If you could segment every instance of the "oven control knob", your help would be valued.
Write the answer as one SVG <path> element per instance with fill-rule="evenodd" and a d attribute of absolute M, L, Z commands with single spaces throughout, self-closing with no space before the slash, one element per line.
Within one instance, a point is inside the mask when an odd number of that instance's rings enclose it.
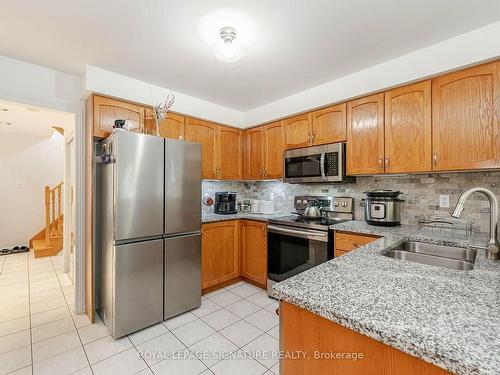
<path fill-rule="evenodd" d="M 305 198 L 302 202 L 305 206 L 308 202 Z"/>
<path fill-rule="evenodd" d="M 335 201 L 334 204 L 335 207 L 338 207 L 339 206 L 339 202 L 337 201 Z"/>
<path fill-rule="evenodd" d="M 347 207 L 348 204 L 345 200 L 342 205 L 343 207 Z"/>
<path fill-rule="evenodd" d="M 297 205 L 300 205 L 302 202 L 302 200 L 298 199 L 296 202 Z"/>

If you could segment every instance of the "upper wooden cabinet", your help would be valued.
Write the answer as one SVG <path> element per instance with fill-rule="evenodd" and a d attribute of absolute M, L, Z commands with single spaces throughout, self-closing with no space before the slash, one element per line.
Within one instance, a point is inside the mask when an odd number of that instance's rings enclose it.
<path fill-rule="evenodd" d="M 218 125 L 210 122 L 187 117 L 185 121 L 185 140 L 202 144 L 202 177 L 206 179 L 223 179 L 236 180 L 243 179 L 242 160 L 243 156 L 242 131 L 238 129 Z"/>
<path fill-rule="evenodd" d="M 347 137 L 346 130 L 346 103 L 340 103 L 342 104 L 335 105 L 319 110 L 312 112 L 312 130 L 311 134 L 312 138 L 312 144 L 316 145 L 333 143 L 338 142 L 345 142 Z"/>
<path fill-rule="evenodd" d="M 272 179 L 281 178 L 283 173 L 283 164 L 284 140 L 283 121 L 279 121 L 270 124 L 250 129 L 246 131 L 246 152 L 245 157 L 246 163 L 245 174 L 245 178 L 253 180 L 264 179 Z"/>
<path fill-rule="evenodd" d="M 217 178 L 221 179 L 238 180 L 243 178 L 242 163 L 243 154 L 242 149 L 242 131 L 237 129 L 223 126 L 219 126 L 219 136 L 218 138 L 219 150 L 216 170 L 217 174 Z"/>
<path fill-rule="evenodd" d="M 380 93 L 349 102 L 347 104 L 347 175 L 360 175 L 379 174 L 384 172 L 384 94 Z"/>
<path fill-rule="evenodd" d="M 422 172 L 431 171 L 431 81 L 425 81 L 395 89 L 385 92 L 385 173 Z"/>
<path fill-rule="evenodd" d="M 247 179 L 255 180 L 264 178 L 265 158 L 265 126 L 254 128 L 246 131 L 246 155 L 245 153 L 246 166 L 245 170 Z"/>
<path fill-rule="evenodd" d="M 265 155 L 264 178 L 272 179 L 281 178 L 283 175 L 283 156 L 285 145 L 283 126 L 283 121 L 278 121 L 265 126 Z"/>
<path fill-rule="evenodd" d="M 308 146 L 312 144 L 311 126 L 312 118 L 312 113 L 306 113 L 304 114 L 295 116 L 288 118 L 284 120 L 285 136 L 285 148 L 290 149 L 304 147 Z"/>
<path fill-rule="evenodd" d="M 432 80 L 432 94 L 433 130 L 432 134 L 433 150 L 433 170 L 438 171 L 500 168 L 500 75 L 500 61 L 495 62 L 441 76 Z"/>
<path fill-rule="evenodd" d="M 202 258 L 201 262 L 202 266 L 201 274 L 202 282 L 202 289 L 236 278 L 240 275 L 239 252 L 239 222 L 235 220 L 203 224 L 202 227 Z"/>
<path fill-rule="evenodd" d="M 160 124 L 159 134 L 161 137 L 175 139 L 184 139 L 184 135 L 185 117 L 174 113 L 169 112 L 164 120 Z M 152 109 L 147 109 L 145 119 L 145 128 L 148 133 L 154 134 L 156 127 L 156 122 L 154 118 L 153 111 Z"/>
<path fill-rule="evenodd" d="M 216 164 L 217 163 L 218 147 L 218 140 L 219 126 L 209 122 L 188 117 L 185 122 L 185 140 L 193 142 L 200 143 L 202 150 L 202 177 L 208 179 L 214 179 L 218 178 L 218 172 Z"/>
<path fill-rule="evenodd" d="M 126 121 L 126 128 L 134 132 L 142 132 L 144 125 L 144 120 L 146 108 L 135 104 L 109 98 L 93 95 L 93 129 L 94 137 L 103 138 L 109 136 L 113 128 L 115 120 L 121 119 Z"/>
<path fill-rule="evenodd" d="M 247 220 L 243 220 L 241 227 L 241 275 L 263 286 L 265 286 L 267 282 L 267 227 L 266 223 Z"/>

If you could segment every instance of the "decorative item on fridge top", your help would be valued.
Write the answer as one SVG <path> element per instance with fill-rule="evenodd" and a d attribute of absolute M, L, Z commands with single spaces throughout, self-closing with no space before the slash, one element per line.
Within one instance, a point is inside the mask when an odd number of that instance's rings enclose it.
<path fill-rule="evenodd" d="M 126 120 L 122 119 L 118 119 L 114 121 L 113 129 L 123 130 L 127 130 L 124 127 L 126 123 Z"/>
<path fill-rule="evenodd" d="M 154 130 L 153 135 L 160 136 L 160 124 L 167 116 L 168 111 L 170 110 L 173 105 L 175 101 L 175 95 L 171 92 L 166 98 L 166 99 L 155 106 L 153 106 L 153 112 L 156 126 Z"/>

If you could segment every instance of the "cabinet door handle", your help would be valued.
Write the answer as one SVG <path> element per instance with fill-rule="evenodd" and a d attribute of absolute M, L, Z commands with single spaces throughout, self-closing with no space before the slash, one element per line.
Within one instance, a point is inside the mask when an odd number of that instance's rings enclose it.
<path fill-rule="evenodd" d="M 381 164 L 382 166 L 383 160 L 383 159 L 384 158 L 380 157 L 378 162 L 380 166 Z"/>
<path fill-rule="evenodd" d="M 311 134 L 308 134 L 308 143 L 311 144 Z"/>
<path fill-rule="evenodd" d="M 434 154 L 433 158 L 433 162 L 434 166 L 437 166 L 438 164 L 438 158 L 437 154 Z"/>
<path fill-rule="evenodd" d="M 312 135 L 312 142 L 310 143 L 314 144 L 315 140 L 315 132 L 313 132 Z"/>
<path fill-rule="evenodd" d="M 386 158 L 385 161 L 385 165 L 388 166 L 389 166 L 389 158 Z"/>

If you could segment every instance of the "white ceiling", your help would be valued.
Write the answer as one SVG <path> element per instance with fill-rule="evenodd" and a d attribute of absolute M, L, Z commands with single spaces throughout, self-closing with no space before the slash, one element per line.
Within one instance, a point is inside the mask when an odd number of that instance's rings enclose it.
<path fill-rule="evenodd" d="M 42 108 L 4 101 L 0 101 L 0 121 L 6 121 L 11 123 L 11 125 L 0 125 L 0 134 L 11 133 L 18 133 L 42 136 L 50 136 L 54 131 L 53 127 L 59 127 L 63 128 L 66 134 L 74 129 L 75 121 L 75 114 L 49 110 Z M 1 110 L 6 108 L 7 111 Z"/>
<path fill-rule="evenodd" d="M 0 53 L 74 74 L 83 74 L 87 63 L 241 111 L 246 111 L 275 100 L 380 63 L 494 22 L 500 19 L 500 0 L 468 0 L 253 0 L 210 1 L 202 0 L 122 0 L 43 0 L 3 0 L 0 12 Z M 229 65 L 216 61 L 201 31 L 219 27 L 221 22 L 230 22 L 247 41 L 244 56 L 240 62 Z M 207 21 L 205 17 L 214 12 L 216 21 Z"/>

